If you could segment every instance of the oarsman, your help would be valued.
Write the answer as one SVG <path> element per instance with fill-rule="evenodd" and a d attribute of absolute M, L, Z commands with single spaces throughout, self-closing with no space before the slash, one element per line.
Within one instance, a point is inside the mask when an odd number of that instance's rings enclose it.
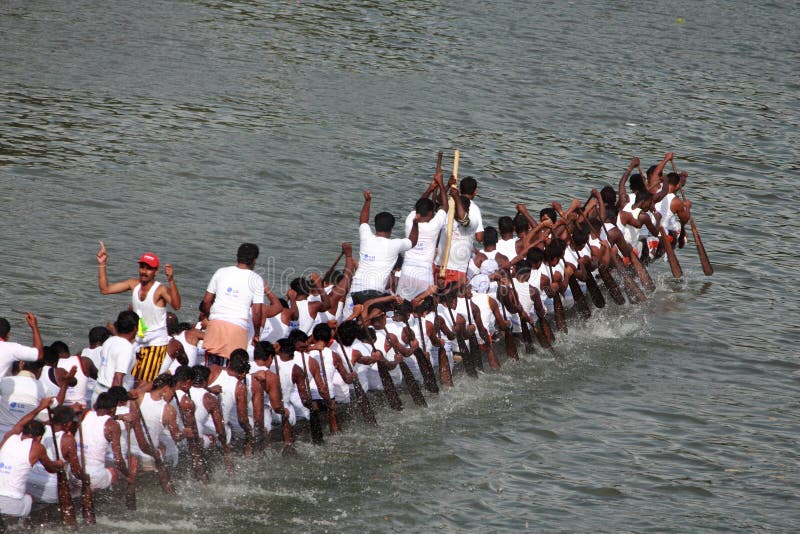
<path fill-rule="evenodd" d="M 133 388 L 133 378 L 131 374 L 134 365 L 135 349 L 133 342 L 137 334 L 139 318 L 135 312 L 128 310 L 119 313 L 118 317 L 114 324 L 115 334 L 107 339 L 102 345 L 101 354 L 101 359 L 92 400 L 94 402 L 99 394 L 108 391 L 111 386 L 122 386 L 129 390 Z"/>
<path fill-rule="evenodd" d="M 383 360 L 383 354 L 379 351 L 372 351 L 371 347 L 359 339 L 363 330 L 356 320 L 347 320 L 341 324 L 337 330 L 339 344 L 343 357 L 348 358 L 355 372 L 362 387 L 366 391 L 373 389 L 383 389 L 376 374 L 370 373 L 370 367 Z M 370 381 L 371 376 L 373 381 Z"/>
<path fill-rule="evenodd" d="M 264 301 L 264 282 L 262 277 L 253 271 L 259 252 L 258 246 L 251 243 L 244 243 L 238 247 L 236 265 L 218 269 L 212 277 L 200 307 L 202 312 L 209 316 L 204 341 L 204 345 L 208 364 L 215 364 L 224 366 L 235 349 L 245 349 L 260 338 L 262 319 L 262 305 Z"/>
<path fill-rule="evenodd" d="M 403 361 L 408 367 L 417 380 L 422 380 L 422 376 L 417 359 L 414 353 L 420 346 L 413 332 L 409 332 L 405 324 L 409 321 L 409 328 L 415 320 L 412 313 L 412 304 L 408 301 L 400 301 L 396 300 L 393 304 L 393 312 L 391 316 L 385 313 L 383 318 L 373 322 L 372 326 L 378 331 L 382 328 L 385 334 L 385 345 L 387 353 L 391 350 L 400 355 Z"/>
<path fill-rule="evenodd" d="M 208 381 L 211 387 L 220 386 L 220 401 L 223 418 L 230 432 L 241 430 L 244 435 L 245 447 L 253 442 L 253 430 L 250 422 L 248 405 L 249 401 L 245 378 L 250 369 L 249 356 L 245 349 L 235 349 L 230 355 L 230 360 L 225 368 L 212 364 Z M 263 288 L 263 283 L 259 287 Z M 234 423 L 238 421 L 238 426 Z"/>
<path fill-rule="evenodd" d="M 382 353 L 382 360 L 388 370 L 394 384 L 398 385 L 403 381 L 402 373 L 398 366 L 403 359 L 405 355 L 410 355 L 414 352 L 404 345 L 397 337 L 386 332 L 387 312 L 402 297 L 389 295 L 372 299 L 364 304 L 361 315 L 362 332 L 359 338 L 369 345 L 371 339 L 378 352 Z M 372 390 L 384 390 L 383 384 L 380 378 L 380 372 L 377 361 L 370 366 L 368 373 L 368 379 Z"/>
<path fill-rule="evenodd" d="M 477 189 L 478 185 L 476 180 L 472 176 L 467 176 L 460 181 L 459 186 L 459 191 L 462 196 L 469 200 L 468 217 L 476 226 L 474 237 L 477 242 L 482 242 L 484 237 L 484 229 L 481 211 L 474 199 L 477 195 Z"/>
<path fill-rule="evenodd" d="M 519 211 L 520 203 L 517 206 L 518 211 L 515 215 L 513 220 L 514 230 L 518 238 L 515 243 L 516 255 L 524 254 L 525 247 L 524 246 L 525 239 L 531 228 L 531 224 L 529 221 L 530 217 L 526 217 L 526 215 Z"/>
<path fill-rule="evenodd" d="M 460 195 L 456 189 L 451 189 L 450 193 L 455 202 L 455 214 L 454 219 L 458 223 L 453 225 L 449 246 L 449 252 L 446 265 L 442 265 L 448 240 L 446 225 L 441 231 L 439 241 L 440 245 L 436 265 L 441 269 L 445 269 L 444 283 L 456 282 L 462 285 L 466 282 L 466 275 L 473 248 L 473 241 L 476 237 L 476 232 L 479 227 L 480 220 L 473 221 L 469 215 L 470 200 L 466 196 Z"/>
<path fill-rule="evenodd" d="M 490 337 L 486 337 L 483 332 L 479 332 L 479 341 L 485 346 L 498 330 L 506 330 L 511 328 L 511 321 L 504 319 L 496 298 L 497 284 L 492 288 L 488 275 L 482 274 L 472 279 L 468 288 L 471 292 L 471 298 L 472 302 L 480 311 L 480 321 Z M 484 238 L 486 243 L 488 233 L 488 226 Z M 486 349 L 491 350 L 491 345 Z"/>
<path fill-rule="evenodd" d="M 681 174 L 671 173 L 667 174 L 668 184 L 668 192 L 664 197 L 655 207 L 661 215 L 661 226 L 667 230 L 674 247 L 676 242 L 679 247 L 683 247 L 686 237 L 685 228 L 691 216 L 691 201 L 688 200 L 684 201 L 675 193 L 685 185 L 687 174 L 683 171 Z"/>
<path fill-rule="evenodd" d="M 104 326 L 98 326 L 92 328 L 89 332 L 89 346 L 82 349 L 80 356 L 89 358 L 92 361 L 94 368 L 99 370 L 101 359 L 102 344 L 111 336 L 111 332 Z M 87 389 L 85 403 L 89 406 L 95 388 L 96 378 L 89 376 L 87 384 Z"/>
<path fill-rule="evenodd" d="M 204 336 L 204 332 L 197 328 L 193 328 L 191 324 L 187 322 L 181 322 L 176 325 L 173 331 L 172 338 L 176 341 L 181 344 L 182 348 L 187 360 L 185 365 L 192 367 L 199 363 L 199 346 Z M 174 361 L 170 368 L 171 373 L 180 363 Z"/>
<path fill-rule="evenodd" d="M 322 323 L 314 327 L 308 350 L 316 351 L 321 365 L 324 370 L 323 380 L 325 380 L 331 395 L 332 407 L 334 401 L 340 404 L 348 404 L 350 400 L 350 390 L 349 386 L 357 377 L 355 373 L 350 373 L 338 351 L 342 351 L 332 338 L 332 329 L 328 324 Z M 337 352 L 333 352 L 335 347 Z"/>
<path fill-rule="evenodd" d="M 265 436 L 272 426 L 273 421 L 278 422 L 283 418 L 287 419 L 290 425 L 294 423 L 291 412 L 285 406 L 282 399 L 282 387 L 280 377 L 270 369 L 274 365 L 275 353 L 274 348 L 268 342 L 261 342 L 256 347 L 255 353 L 260 364 L 259 369 L 249 375 L 253 394 L 255 432 L 257 436 Z M 274 349 L 270 351 L 267 347 Z"/>
<path fill-rule="evenodd" d="M 33 340 L 33 347 L 24 346 L 18 343 L 9 341 L 10 337 L 11 329 L 10 323 L 7 319 L 0 317 L 0 379 L 10 374 L 12 366 L 15 361 L 35 361 L 43 358 L 43 344 L 36 316 L 29 312 L 25 313 L 25 319 L 32 332 Z"/>
<path fill-rule="evenodd" d="M 178 460 L 178 452 L 175 444 L 184 437 L 177 424 L 177 412 L 175 406 L 170 402 L 174 394 L 173 384 L 174 376 L 165 373 L 157 376 L 152 383 L 152 389 L 148 392 L 143 394 L 138 401 L 134 400 L 130 402 L 137 402 L 139 411 L 143 422 L 147 429 L 145 436 L 149 433 L 149 439 L 145 437 L 146 444 L 138 439 L 131 443 L 131 449 L 143 462 L 145 466 L 152 466 L 155 462 L 155 457 L 146 450 L 151 441 L 154 449 L 164 449 L 164 453 L 159 453 L 165 462 L 175 466 Z M 169 433 L 172 443 L 166 439 L 162 445 L 163 433 L 166 429 Z"/>
<path fill-rule="evenodd" d="M 64 460 L 70 486 L 73 491 L 77 488 L 76 481 L 82 479 L 81 467 L 78 459 L 78 455 L 73 427 L 76 414 L 72 408 L 62 405 L 53 409 L 51 419 L 52 425 L 51 429 L 47 429 L 41 443 L 45 448 L 50 459 L 58 457 Z M 50 504 L 59 502 L 57 475 L 47 471 L 41 463 L 36 463 L 32 468 L 27 481 L 27 491 L 33 498 L 34 502 Z M 55 452 L 56 442 L 59 453 L 57 457 Z M 54 432 L 56 437 L 54 442 L 53 438 Z"/>
<path fill-rule="evenodd" d="M 321 312 L 320 322 L 328 322 L 333 326 L 341 320 L 348 291 L 349 286 L 356 267 L 356 263 L 352 255 L 352 245 L 348 241 L 342 244 L 342 252 L 345 258 L 345 267 L 343 271 L 335 270 L 325 277 L 325 291 L 329 294 L 330 302 L 329 310 L 325 312 Z"/>
<path fill-rule="evenodd" d="M 194 380 L 189 392 L 195 406 L 195 421 L 205 448 L 209 447 L 217 442 L 226 454 L 231 453 L 229 444 L 231 437 L 230 429 L 225 424 L 220 401 L 218 396 L 206 390 L 211 370 L 203 365 L 195 365 L 193 369 L 195 373 Z"/>
<path fill-rule="evenodd" d="M 319 361 L 310 354 L 308 344 L 309 337 L 303 330 L 299 329 L 290 333 L 288 338 L 294 345 L 294 364 L 301 368 L 306 376 L 308 387 L 312 397 L 313 410 L 318 410 L 323 406 L 328 407 L 331 402 L 331 397 L 329 389 L 326 382 L 322 376 Z"/>
<path fill-rule="evenodd" d="M 164 270 L 169 285 L 164 285 L 154 279 L 160 264 L 158 256 L 150 252 L 143 253 L 139 259 L 139 277 L 109 284 L 107 276 L 107 268 L 108 254 L 102 241 L 100 249 L 96 255 L 98 263 L 98 284 L 101 294 L 114 294 L 132 291 L 131 308 L 139 317 L 136 341 L 137 360 L 132 373 L 137 380 L 148 382 L 153 380 L 161 368 L 166 352 L 169 339 L 167 328 L 167 304 L 177 311 L 181 308 L 181 298 L 174 277 L 173 266 L 165 263 Z"/>
<path fill-rule="evenodd" d="M 85 461 L 85 470 L 91 481 L 92 489 L 100 490 L 108 488 L 121 477 L 128 478 L 128 468 L 123 455 L 123 439 L 120 422 L 116 420 L 118 401 L 112 394 L 107 392 L 99 395 L 93 410 L 86 411 L 81 422 L 82 430 L 82 442 L 79 435 L 78 446 L 82 447 Z M 113 461 L 113 466 L 107 466 L 106 461 L 109 451 Z"/>
<path fill-rule="evenodd" d="M 44 397 L 35 408 L 24 416 L 6 433 L 0 442 L 0 476 L 0 509 L 5 516 L 26 517 L 30 514 L 33 499 L 26 491 L 27 480 L 32 468 L 37 462 L 41 462 L 48 472 L 55 473 L 64 467 L 64 460 L 54 460 L 47 456 L 47 452 L 41 441 L 45 431 L 45 424 L 34 419 L 54 401 L 51 397 Z"/>
<path fill-rule="evenodd" d="M 473 274 L 481 274 L 489 276 L 496 272 L 502 266 L 506 266 L 515 256 L 515 254 L 508 258 L 497 249 L 498 233 L 494 227 L 485 227 L 483 243 L 483 250 L 476 253 L 471 262 L 475 267 L 477 272 Z M 489 289 L 496 291 L 496 283 Z"/>
<path fill-rule="evenodd" d="M 364 193 L 364 202 L 359 219 L 359 233 L 360 241 L 359 256 L 360 260 L 352 280 L 350 295 L 353 304 L 361 304 L 372 298 L 386 294 L 387 281 L 400 253 L 407 251 L 416 245 L 419 232 L 418 217 L 416 215 L 408 238 L 392 239 L 391 235 L 395 222 L 394 216 L 387 212 L 380 212 L 374 218 L 375 234 L 369 226 L 369 219 L 371 200 L 371 192 L 367 189 Z"/>
<path fill-rule="evenodd" d="M 58 357 L 57 367 L 54 371 L 55 378 L 59 386 L 71 369 L 75 366 L 76 370 L 74 378 L 74 384 L 69 384 L 64 401 L 65 406 L 71 406 L 75 404 L 85 404 L 88 393 L 89 379 L 94 380 L 97 376 L 97 370 L 92 359 L 88 357 L 75 355 L 71 354 L 68 346 L 63 341 L 56 341 L 50 345 Z"/>
<path fill-rule="evenodd" d="M 299 329 L 307 334 L 309 334 L 315 325 L 321 321 L 320 313 L 328 310 L 330 305 L 330 300 L 328 295 L 324 290 L 322 279 L 318 274 L 313 273 L 307 278 L 295 278 L 290 283 L 290 288 L 296 293 L 295 304 L 298 312 L 297 319 Z M 319 299 L 310 300 L 311 295 Z"/>
<path fill-rule="evenodd" d="M 0 380 L 0 433 L 6 432 L 15 425 L 18 420 L 27 412 L 37 406 L 41 399 L 47 397 L 45 389 L 40 379 L 43 363 L 42 361 L 27 361 L 22 363 L 22 369 L 15 376 L 7 376 Z M 67 386 L 65 381 L 63 386 L 58 389 L 58 397 L 53 396 L 57 402 L 53 407 L 63 401 Z M 66 376 L 68 381 L 74 375 L 74 370 Z"/>
<path fill-rule="evenodd" d="M 296 306 L 290 306 L 286 299 L 279 298 L 265 282 L 264 287 L 264 295 L 268 299 L 269 303 L 262 304 L 261 327 L 260 341 L 266 341 L 273 342 L 280 338 L 288 334 L 288 326 L 293 319 L 296 320 L 295 316 L 297 312 Z"/>
<path fill-rule="evenodd" d="M 290 422 L 293 426 L 297 419 L 309 419 L 309 406 L 311 402 L 311 396 L 306 385 L 306 375 L 301 367 L 295 361 L 296 342 L 288 337 L 279 339 L 274 345 L 277 358 L 273 358 L 270 370 L 280 378 L 283 405 L 289 412 Z M 276 419 L 272 422 L 279 423 Z"/>
<path fill-rule="evenodd" d="M 510 259 L 516 257 L 516 242 L 518 238 L 514 236 L 514 222 L 512 218 L 507 216 L 503 216 L 498 219 L 498 226 L 499 238 L 496 245 L 496 250 L 507 258 Z"/>
<path fill-rule="evenodd" d="M 410 300 L 427 289 L 430 285 L 434 283 L 432 266 L 436 252 L 437 241 L 441 231 L 447 221 L 447 213 L 444 209 L 447 205 L 445 189 L 442 181 L 441 174 L 437 174 L 432 181 L 428 191 L 415 203 L 415 209 L 408 214 L 405 221 L 405 235 L 409 238 L 416 218 L 418 222 L 418 237 L 415 246 L 405 252 L 397 290 L 397 294 L 406 299 Z M 440 206 L 437 210 L 433 201 L 427 198 L 428 192 L 438 187 Z"/>
<path fill-rule="evenodd" d="M 415 337 L 423 348 L 427 352 L 434 370 L 439 370 L 440 355 L 449 354 L 448 358 L 452 368 L 452 338 L 440 338 L 439 333 L 443 333 L 442 328 L 445 324 L 445 320 L 449 321 L 449 317 L 445 318 L 437 315 L 437 303 L 433 300 L 438 290 L 437 285 L 432 285 L 427 291 L 417 296 L 411 303 L 416 319 Z M 442 380 L 440 375 L 440 380 L 447 385 L 446 381 Z M 420 332 L 420 322 L 422 327 Z"/>

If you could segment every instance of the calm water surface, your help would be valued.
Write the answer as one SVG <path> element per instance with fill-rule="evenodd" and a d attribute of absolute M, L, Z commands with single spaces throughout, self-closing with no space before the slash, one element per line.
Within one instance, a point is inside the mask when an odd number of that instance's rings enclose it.
<path fill-rule="evenodd" d="M 297 459 L 272 454 L 240 463 L 236 478 L 217 476 L 207 488 L 181 481 L 178 498 L 165 500 L 155 487 L 141 490 L 137 514 L 101 505 L 96 531 L 466 531 L 609 531 L 796 530 L 800 517 L 798 473 L 798 297 L 796 287 L 798 140 L 798 9 L 793 2 L 430 2 L 81 2 L 8 2 L 0 3 L 0 172 L 4 260 L 0 266 L 0 314 L 11 319 L 13 339 L 29 341 L 22 312 L 38 312 L 46 342 L 64 338 L 76 350 L 84 346 L 87 329 L 112 317 L 129 302 L 124 296 L 103 297 L 97 293 L 95 252 L 100 239 L 109 246 L 111 278 L 133 276 L 137 256 L 147 248 L 174 265 L 188 320 L 215 268 L 233 262 L 237 244 L 248 239 L 262 246 L 261 270 L 278 290 L 306 267 L 326 269 L 343 241 L 356 239 L 362 189 L 372 189 L 375 209 L 405 215 L 430 178 L 437 150 L 462 150 L 461 174 L 477 176 L 483 216 L 493 223 L 520 201 L 537 210 L 549 201 L 586 196 L 591 187 L 617 182 L 629 158 L 637 154 L 649 166 L 671 149 L 690 176 L 688 191 L 716 275 L 704 277 L 691 244 L 679 254 L 686 277 L 675 282 L 664 264 L 652 267 L 659 288 L 648 304 L 635 308 L 610 306 L 560 339 L 555 356 L 533 355 L 431 400 L 429 410 L 381 411 L 378 432 L 357 427 L 317 448 L 301 444 Z"/>

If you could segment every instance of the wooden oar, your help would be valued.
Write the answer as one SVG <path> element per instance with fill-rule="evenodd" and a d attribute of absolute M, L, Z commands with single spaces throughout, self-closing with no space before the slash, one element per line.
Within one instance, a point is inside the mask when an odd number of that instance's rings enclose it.
<path fill-rule="evenodd" d="M 455 201 L 450 195 L 448 198 L 448 212 L 446 230 L 446 241 L 444 246 L 442 263 L 440 268 L 439 277 L 442 281 L 445 279 L 452 241 L 453 228 L 455 217 Z M 452 187 L 457 187 L 458 173 L 458 169 L 460 153 L 457 149 L 454 153 L 453 172 L 456 182 Z"/>
<path fill-rule="evenodd" d="M 452 388 L 454 384 L 448 356 L 443 342 L 442 347 L 437 347 L 438 357 L 438 368 L 439 380 L 442 387 Z M 435 311 L 434 312 L 434 336 L 438 337 L 438 335 L 441 331 L 441 322 L 444 322 L 444 318 L 439 318 L 438 311 L 439 302 L 438 298 L 434 296 Z"/>
<path fill-rule="evenodd" d="M 664 250 L 668 260 L 669 265 L 674 278 L 681 278 L 683 275 L 682 270 L 674 250 L 670 242 L 666 228 L 661 224 L 659 222 L 659 232 L 658 237 L 661 248 Z M 640 167 L 638 169 L 640 174 L 645 177 Z"/>
<path fill-rule="evenodd" d="M 484 370 L 483 364 L 482 351 L 478 342 L 476 332 L 472 331 L 468 336 L 470 352 L 470 356 L 473 360 L 473 364 L 477 370 Z M 477 331 L 477 326 L 472 317 L 472 306 L 471 299 L 465 295 L 465 302 L 467 310 L 467 317 L 468 325 L 474 327 Z"/>
<path fill-rule="evenodd" d="M 504 330 L 505 341 L 507 357 L 515 360 L 519 360 L 517 341 L 513 334 L 513 328 L 511 326 Z M 498 302 L 498 304 L 502 309 L 504 321 L 508 322 L 507 311 L 505 306 L 502 302 Z"/>
<path fill-rule="evenodd" d="M 343 358 L 350 373 L 355 376 L 353 383 L 355 398 L 355 402 L 358 406 L 366 423 L 373 425 L 377 425 L 377 421 L 373 409 L 356 373 L 350 359 L 345 352 L 345 346 L 339 337 L 337 331 L 336 338 L 338 343 L 343 353 Z M 352 348 L 351 350 L 351 357 L 352 355 Z"/>
<path fill-rule="evenodd" d="M 640 303 L 646 301 L 646 297 L 626 269 L 621 260 L 615 247 L 611 253 L 612 263 L 622 278 L 624 289 L 629 301 L 634 304 Z"/>
<path fill-rule="evenodd" d="M 320 419 L 319 409 L 314 409 L 315 402 L 312 397 L 311 406 L 309 409 L 309 425 L 312 441 L 315 444 L 322 444 L 324 441 L 324 436 Z M 305 352 L 300 352 L 307 391 L 311 394 L 310 382 L 311 378 L 308 370 Z"/>
<path fill-rule="evenodd" d="M 342 251 L 337 257 L 331 266 L 325 274 L 322 279 L 323 281 L 327 281 L 330 277 L 341 259 L 344 255 L 344 251 Z"/>
<path fill-rule="evenodd" d="M 75 528 L 77 525 L 77 521 L 68 480 L 67 474 L 64 468 L 57 470 L 57 489 L 59 508 L 62 524 L 70 528 Z M 48 417 L 53 438 L 55 457 L 56 462 L 60 460 L 59 446 L 57 436 L 53 424 L 51 411 L 48 407 Z"/>
<path fill-rule="evenodd" d="M 577 309 L 583 319 L 589 319 L 592 315 L 585 297 L 580 287 L 578 280 L 577 280 L 574 275 L 569 277 L 568 283 Z"/>
<path fill-rule="evenodd" d="M 383 330 L 386 340 L 392 347 L 395 351 L 395 354 L 401 358 L 398 365 L 409 393 L 415 405 L 427 407 L 427 403 L 425 399 L 420 386 L 413 373 L 408 366 L 408 364 L 402 359 L 403 357 L 394 346 L 388 332 L 385 328 Z"/>
<path fill-rule="evenodd" d="M 470 355 L 467 345 L 462 333 L 457 327 L 455 318 L 451 308 L 446 304 L 445 306 L 450 316 L 453 327 L 453 330 L 456 336 L 459 352 L 462 356 L 465 371 L 468 376 L 475 378 L 477 378 L 477 370 L 474 365 L 474 362 Z"/>
<path fill-rule="evenodd" d="M 85 469 L 84 437 L 82 427 L 82 421 L 79 421 L 78 430 L 80 441 L 80 457 L 82 485 L 81 491 L 82 497 L 82 513 L 84 520 L 87 524 L 96 524 L 96 519 L 93 501 L 93 495 L 91 485 L 91 480 Z"/>
<path fill-rule="evenodd" d="M 128 510 L 136 511 L 136 497 L 135 474 L 132 464 L 131 443 L 131 423 L 126 424 L 127 440 L 127 464 L 128 472 L 126 494 L 126 505 Z"/>
<path fill-rule="evenodd" d="M 642 282 L 644 288 L 651 292 L 654 291 L 656 287 L 649 273 L 635 252 L 635 247 L 631 251 L 629 259 L 637 275 Z"/>
<path fill-rule="evenodd" d="M 442 164 L 443 152 L 439 151 L 437 155 L 437 160 L 435 173 L 434 177 L 440 174 L 442 169 Z M 437 199 L 439 198 L 439 192 L 438 194 L 439 189 L 438 185 L 433 189 L 433 194 L 434 204 L 438 205 Z"/>
<path fill-rule="evenodd" d="M 427 354 L 427 349 L 425 340 L 426 336 L 423 327 L 424 319 L 421 315 L 419 318 L 419 334 L 421 346 L 418 346 L 414 353 L 423 378 L 423 383 L 428 391 L 432 393 L 439 393 L 439 388 L 436 382 L 435 372 L 431 362 Z M 408 321 L 404 321 L 405 325 L 409 332 L 413 333 Z"/>
<path fill-rule="evenodd" d="M 553 303 L 554 313 L 556 321 L 556 328 L 563 333 L 568 333 L 568 328 L 566 322 L 564 309 L 559 290 L 555 290 L 552 297 Z M 552 266 L 548 263 L 551 276 L 550 277 L 551 282 L 554 281 Z"/>
<path fill-rule="evenodd" d="M 160 455 L 160 451 L 156 449 L 147 425 L 141 412 L 141 406 L 138 410 L 139 419 L 144 430 L 144 433 L 147 441 L 154 454 L 153 456 L 160 484 L 163 491 L 167 494 L 174 494 L 175 492 L 168 472 Z"/>
<path fill-rule="evenodd" d="M 598 263 L 598 271 L 609 293 L 614 301 L 619 305 L 625 304 L 625 299 L 616 281 L 610 271 L 609 267 L 606 266 L 599 262 Z M 599 240 L 599 235 L 591 224 L 581 210 L 577 210 L 578 214 L 589 227 L 592 238 Z M 602 295 L 595 281 L 595 286 L 601 298 Z M 599 305 L 595 302 L 598 307 L 604 307 Z M 602 303 L 605 303 L 604 298 Z"/>
<path fill-rule="evenodd" d="M 707 276 L 713 275 L 714 269 L 709 259 L 692 215 L 690 215 L 690 222 L 692 233 L 696 246 L 698 254 L 704 274 Z M 679 191 L 684 202 L 687 201 L 682 187 Z M 674 172 L 677 174 L 678 172 L 674 163 L 674 160 L 670 160 Z"/>
<path fill-rule="evenodd" d="M 400 412 L 403 408 L 402 402 L 397 391 L 393 380 L 389 371 L 388 364 L 382 360 L 377 362 L 379 376 L 389 407 Z M 371 335 L 367 326 L 364 326 L 363 329 L 373 352 L 377 350 Z"/>
<path fill-rule="evenodd" d="M 324 356 L 321 350 L 318 350 L 319 358 L 321 369 L 321 374 L 331 399 L 331 403 L 328 408 L 328 416 L 329 428 L 332 435 L 339 432 L 338 420 L 335 411 L 335 405 L 331 387 L 328 381 L 324 360 Z"/>
<path fill-rule="evenodd" d="M 510 280 L 510 284 L 509 289 L 513 292 L 515 301 L 520 308 L 518 314 L 520 319 L 521 335 L 527 353 L 533 354 L 535 351 L 533 343 L 533 339 L 527 322 L 524 318 L 522 313 L 527 311 L 521 309 L 521 302 L 512 277 Z"/>

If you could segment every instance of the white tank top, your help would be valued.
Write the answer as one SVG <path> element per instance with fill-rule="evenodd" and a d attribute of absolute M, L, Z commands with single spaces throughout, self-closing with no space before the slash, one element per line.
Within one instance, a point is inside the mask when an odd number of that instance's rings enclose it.
<path fill-rule="evenodd" d="M 621 219 L 621 212 L 626 211 L 632 214 L 633 218 L 637 219 L 641 211 L 641 208 L 633 209 L 633 199 L 629 203 L 624 206 L 618 215 L 617 220 L 617 226 L 622 231 L 623 236 L 627 243 L 633 246 L 637 246 L 640 230 L 639 229 L 627 224 L 622 224 Z"/>
<path fill-rule="evenodd" d="M 314 318 L 311 317 L 309 310 L 309 299 L 304 300 L 298 300 L 296 303 L 298 310 L 298 322 L 299 326 L 298 328 L 307 334 L 310 334 L 314 326 L 318 324 L 319 314 Z"/>
<path fill-rule="evenodd" d="M 237 417 L 236 402 L 235 395 L 238 379 L 229 374 L 224 368 L 210 386 L 220 385 L 222 389 L 220 396 L 220 400 L 222 415 L 225 422 L 230 425 L 232 420 Z"/>
<path fill-rule="evenodd" d="M 85 470 L 91 473 L 99 471 L 105 468 L 105 460 L 109 450 L 109 443 L 105 436 L 105 424 L 112 417 L 109 415 L 99 415 L 94 411 L 89 411 L 83 420 L 82 424 L 83 436 L 84 442 L 80 441 L 80 433 L 76 437 L 78 440 L 78 446 L 82 446 L 86 463 Z"/>
<path fill-rule="evenodd" d="M 502 254 L 510 260 L 517 256 L 516 249 L 516 243 L 517 239 L 516 237 L 506 240 L 502 239 L 498 240 L 496 247 L 496 251 Z"/>
<path fill-rule="evenodd" d="M 44 388 L 45 396 L 57 396 L 60 391 L 60 387 L 55 382 L 55 368 L 51 366 L 45 366 L 42 370 L 39 380 Z"/>
<path fill-rule="evenodd" d="M 140 317 L 136 340 L 140 346 L 159 346 L 166 345 L 169 340 L 166 323 L 167 312 L 166 307 L 160 307 L 155 304 L 154 297 L 158 288 L 161 284 L 155 280 L 144 300 L 139 300 L 139 295 L 141 284 L 137 284 L 132 293 L 132 308 Z"/>
<path fill-rule="evenodd" d="M 295 362 L 294 360 L 286 361 L 281 360 L 278 366 L 278 375 L 280 380 L 282 397 L 282 401 L 286 404 L 292 401 L 293 395 L 299 397 L 299 393 L 292 379 L 292 375 Z M 274 359 L 279 357 L 276 355 L 273 359 L 273 365 L 271 369 L 274 371 L 276 363 Z"/>
<path fill-rule="evenodd" d="M 662 226 L 669 231 L 677 231 L 681 228 L 677 221 L 675 215 L 671 209 L 671 201 L 677 196 L 673 193 L 668 193 L 657 206 L 657 210 L 661 215 L 661 226 Z"/>
<path fill-rule="evenodd" d="M 490 297 L 488 294 L 478 293 L 473 293 L 472 302 L 479 308 L 481 320 L 484 327 L 491 336 L 496 330 L 496 319 L 490 305 Z M 478 334 L 479 340 L 480 338 L 480 334 Z M 487 340 L 481 340 L 485 342 Z"/>
<path fill-rule="evenodd" d="M 195 419 L 198 431 L 200 434 L 209 435 L 216 435 L 216 429 L 214 425 L 213 420 L 210 414 L 207 410 L 204 404 L 205 395 L 210 394 L 203 388 L 192 386 L 189 391 L 190 397 L 194 403 L 195 407 Z"/>
<path fill-rule="evenodd" d="M 0 450 L 0 495 L 16 499 L 20 499 L 25 495 L 28 476 L 32 468 L 30 461 L 30 453 L 33 442 L 32 438 L 22 439 L 21 434 L 11 435 Z"/>
<path fill-rule="evenodd" d="M 89 377 L 84 374 L 80 357 L 75 354 L 67 358 L 60 359 L 58 363 L 58 368 L 63 369 L 68 373 L 73 366 L 78 368 L 75 377 L 78 380 L 76 385 L 67 389 L 64 404 L 68 406 L 77 403 L 81 403 L 85 402 L 88 390 Z"/>
<path fill-rule="evenodd" d="M 309 359 L 314 357 L 306 353 L 301 353 L 297 351 L 294 354 L 294 364 L 303 369 L 307 376 L 309 389 L 311 393 L 312 399 L 317 400 L 321 399 L 321 395 L 317 384 L 311 373 Z"/>
<path fill-rule="evenodd" d="M 274 316 L 267 318 L 261 333 L 260 340 L 265 341 L 274 342 L 284 337 L 288 336 L 289 330 L 289 326 L 282 322 L 281 318 L 282 316 L 282 312 Z"/>
<path fill-rule="evenodd" d="M 182 331 L 177 335 L 173 338 L 180 342 L 187 356 L 188 362 L 187 366 L 193 366 L 199 363 L 198 360 L 198 346 L 193 345 L 186 340 L 186 331 Z M 173 364 L 177 369 L 178 364 L 174 362 Z"/>
<path fill-rule="evenodd" d="M 167 405 L 166 401 L 162 399 L 157 401 L 152 399 L 151 395 L 147 393 L 142 398 L 140 406 L 141 415 L 145 423 L 154 447 L 158 447 L 160 443 L 160 437 L 164 429 L 163 418 L 164 407 Z M 145 439 L 148 437 L 145 433 Z"/>

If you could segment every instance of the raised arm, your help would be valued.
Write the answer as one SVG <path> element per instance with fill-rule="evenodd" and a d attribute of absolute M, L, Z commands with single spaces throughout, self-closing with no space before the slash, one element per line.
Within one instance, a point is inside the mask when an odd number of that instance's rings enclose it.
<path fill-rule="evenodd" d="M 113 294 L 125 292 L 133 289 L 138 283 L 137 279 L 132 278 L 119 282 L 109 283 L 107 277 L 107 268 L 108 254 L 104 244 L 101 240 L 99 250 L 96 255 L 98 263 L 98 286 L 101 294 Z"/>
<path fill-rule="evenodd" d="M 164 272 L 167 278 L 168 286 L 161 286 L 163 289 L 162 297 L 167 303 L 171 305 L 174 310 L 178 311 L 181 306 L 181 297 L 177 286 L 174 280 L 174 271 L 171 264 L 165 264 L 164 268 Z"/>
<path fill-rule="evenodd" d="M 278 298 L 265 282 L 264 285 L 264 296 L 269 300 L 269 305 L 262 305 L 262 327 L 265 319 L 278 315 L 283 310 L 283 306 Z"/>
<path fill-rule="evenodd" d="M 32 334 L 32 343 L 33 347 L 37 349 L 38 353 L 38 360 L 41 360 L 43 357 L 43 343 L 40 331 L 38 325 L 38 320 L 36 316 L 30 312 L 26 312 L 25 316 L 26 322 L 29 326 L 31 330 Z"/>
<path fill-rule="evenodd" d="M 617 208 L 620 209 L 628 203 L 629 199 L 627 194 L 625 185 L 632 170 L 637 167 L 641 163 L 638 157 L 634 157 L 625 171 L 622 176 L 619 183 L 618 192 Z"/>
<path fill-rule="evenodd" d="M 54 397 L 44 397 L 40 402 L 38 406 L 24 416 L 5 434 L 0 442 L 0 449 L 2 447 L 10 436 L 21 433 L 24 427 L 29 423 L 34 420 L 39 413 L 50 406 Z"/>
<path fill-rule="evenodd" d="M 371 194 L 370 190 L 365 190 L 363 193 L 364 198 L 364 202 L 360 213 L 359 224 L 369 223 L 369 219 L 371 199 Z"/>

